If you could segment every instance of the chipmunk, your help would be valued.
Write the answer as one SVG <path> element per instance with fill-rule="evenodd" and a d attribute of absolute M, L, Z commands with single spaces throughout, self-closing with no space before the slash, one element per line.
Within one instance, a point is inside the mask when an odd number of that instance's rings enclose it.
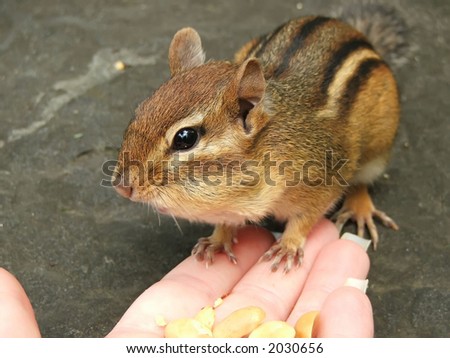
<path fill-rule="evenodd" d="M 343 205 L 334 218 L 339 229 L 351 218 L 357 222 L 358 234 L 362 236 L 367 225 L 375 249 L 378 242 L 378 233 L 372 217 L 380 219 L 386 226 L 397 230 L 398 226 L 389 216 L 375 208 L 367 188 L 385 169 L 399 122 L 399 97 L 396 82 L 390 68 L 380 55 L 383 50 L 391 50 L 401 37 L 389 22 L 377 25 L 384 31 L 376 42 L 387 46 L 375 47 L 364 34 L 341 20 L 320 16 L 306 16 L 286 22 L 270 33 L 250 41 L 237 52 L 233 61 L 206 61 L 199 34 L 193 28 L 183 28 L 174 35 L 169 48 L 170 79 L 139 105 L 125 132 L 114 177 L 114 186 L 119 194 L 134 201 L 149 203 L 160 212 L 194 221 L 213 223 L 215 228 L 211 236 L 199 240 L 192 252 L 198 259 L 212 262 L 215 252 L 224 251 L 232 262 L 236 262 L 232 247 L 237 228 L 248 222 L 258 223 L 269 215 L 287 223 L 282 237 L 263 255 L 262 260 L 273 260 L 271 267 L 275 272 L 283 261 L 286 272 L 301 264 L 305 241 L 312 227 L 345 195 Z M 391 30 L 393 40 L 386 39 Z"/>

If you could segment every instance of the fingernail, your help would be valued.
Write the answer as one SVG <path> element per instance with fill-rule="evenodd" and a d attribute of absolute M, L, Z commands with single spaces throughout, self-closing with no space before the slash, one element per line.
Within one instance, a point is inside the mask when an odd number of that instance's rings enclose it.
<path fill-rule="evenodd" d="M 346 286 L 353 287 L 358 289 L 364 293 L 366 293 L 366 291 L 368 287 L 368 279 L 361 279 L 351 278 L 347 278 L 344 284 L 344 286 Z"/>
<path fill-rule="evenodd" d="M 278 240 L 281 238 L 282 234 L 283 233 L 273 231 L 271 232 L 277 241 Z"/>
<path fill-rule="evenodd" d="M 349 233 L 344 233 L 341 238 L 343 240 L 348 240 L 353 242 L 357 244 L 362 247 L 365 251 L 367 251 L 371 243 L 371 241 L 360 237 L 356 235 Z"/>

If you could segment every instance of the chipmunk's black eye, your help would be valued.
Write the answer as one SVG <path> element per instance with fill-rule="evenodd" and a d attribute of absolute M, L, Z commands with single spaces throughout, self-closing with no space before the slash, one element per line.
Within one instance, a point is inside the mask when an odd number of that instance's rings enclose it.
<path fill-rule="evenodd" d="M 195 145 L 197 144 L 199 138 L 199 134 L 197 130 L 193 128 L 183 128 L 176 133 L 173 140 L 172 147 L 175 150 L 186 150 L 191 148 Z"/>

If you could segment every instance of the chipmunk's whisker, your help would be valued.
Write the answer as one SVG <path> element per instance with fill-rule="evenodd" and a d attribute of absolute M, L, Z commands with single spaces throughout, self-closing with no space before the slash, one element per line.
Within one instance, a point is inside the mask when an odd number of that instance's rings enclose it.
<path fill-rule="evenodd" d="M 173 214 L 170 214 L 176 225 L 181 234 L 184 235 L 184 234 L 176 218 Z"/>

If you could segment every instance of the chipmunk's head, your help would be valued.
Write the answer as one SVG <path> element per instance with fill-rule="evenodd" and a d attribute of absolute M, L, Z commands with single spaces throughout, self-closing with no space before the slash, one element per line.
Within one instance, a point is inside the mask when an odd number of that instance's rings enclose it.
<path fill-rule="evenodd" d="M 252 145 L 268 118 L 264 108 L 264 103 L 266 83 L 259 62 L 255 59 L 250 59 L 239 65 L 221 61 L 206 62 L 198 32 L 188 27 L 177 32 L 171 43 L 169 51 L 169 62 L 171 78 L 139 106 L 125 133 L 114 180 L 116 190 L 122 195 L 134 201 L 148 202 L 162 212 L 189 219 L 211 222 L 242 221 L 249 217 L 249 205 L 258 198 L 258 184 L 250 166 L 254 166 L 253 171 L 258 171 L 254 159 Z"/>

